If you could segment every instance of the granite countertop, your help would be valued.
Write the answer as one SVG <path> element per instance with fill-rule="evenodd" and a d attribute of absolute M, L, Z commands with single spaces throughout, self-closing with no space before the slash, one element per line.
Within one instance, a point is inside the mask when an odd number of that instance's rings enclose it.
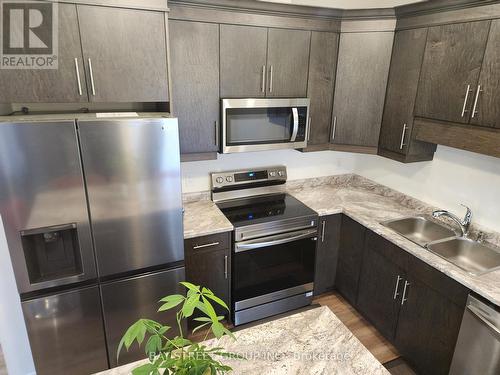
<path fill-rule="evenodd" d="M 425 262 L 492 302 L 500 306 L 500 269 L 480 276 L 472 275 L 425 249 L 380 224 L 383 221 L 421 214 L 430 215 L 435 207 L 357 175 L 348 174 L 336 176 L 293 181 L 288 181 L 286 185 L 286 191 L 316 211 L 320 216 L 341 213 L 345 214 Z M 232 225 L 209 199 L 209 194 L 203 195 L 198 194 L 199 201 L 186 202 L 185 231 L 186 238 L 232 230 Z M 487 241 L 500 246 L 500 234 L 486 230 L 474 224 L 471 228 L 471 236 L 474 237 L 478 230 L 485 231 Z"/>
<path fill-rule="evenodd" d="M 365 374 L 380 375 L 389 373 L 336 316 L 325 306 L 298 313 L 235 332 L 237 340 L 233 341 L 230 337 L 224 337 L 220 340 L 210 340 L 205 343 L 209 346 L 223 346 L 226 351 L 243 355 L 247 360 L 224 359 L 222 362 L 232 367 L 234 374 L 242 375 L 267 374 L 282 375 L 304 374 L 327 375 L 340 374 L 344 375 L 355 374 Z M 123 366 L 100 373 L 100 375 L 130 375 L 131 370 L 146 361 L 140 361 L 135 363 Z"/>
<path fill-rule="evenodd" d="M 197 201 L 190 201 L 184 202 L 184 239 L 187 239 L 212 234 L 227 232 L 233 230 L 233 226 L 231 223 L 211 200 L 202 199 Z"/>

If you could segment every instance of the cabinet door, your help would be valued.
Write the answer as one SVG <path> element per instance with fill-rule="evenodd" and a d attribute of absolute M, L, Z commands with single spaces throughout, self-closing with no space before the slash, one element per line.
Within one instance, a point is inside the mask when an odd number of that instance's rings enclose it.
<path fill-rule="evenodd" d="M 220 25 L 220 94 L 222 98 L 241 97 L 261 97 L 265 96 L 266 62 L 268 28 L 230 25 Z"/>
<path fill-rule="evenodd" d="M 395 35 L 393 51 L 388 82 L 386 99 L 380 135 L 379 147 L 383 149 L 402 154 L 408 153 L 413 123 L 413 111 L 427 35 L 427 28 L 398 31 Z"/>
<path fill-rule="evenodd" d="M 462 318 L 464 307 L 459 307 L 443 296 L 410 275 L 409 282 L 405 296 L 406 300 L 401 309 L 396 334 L 396 346 L 405 359 L 421 374 L 448 374 Z"/>
<path fill-rule="evenodd" d="M 87 82 L 90 100 L 94 102 L 167 102 L 168 96 L 165 15 L 161 12 L 147 11 L 96 6 L 77 5 L 83 52 L 87 69 Z"/>
<path fill-rule="evenodd" d="M 191 153 L 213 152 L 217 150 L 217 122 L 219 118 L 219 26 L 215 24 L 183 21 L 170 21 L 169 26 L 173 105 L 173 114 L 178 117 L 179 125 L 181 154 Z"/>
<path fill-rule="evenodd" d="M 376 237 L 367 235 L 362 268 L 360 273 L 357 307 L 378 329 L 386 338 L 393 340 L 399 311 L 401 298 L 400 297 L 404 282 L 404 271 L 388 258 L 376 251 L 376 246 L 370 238 L 376 241 L 384 241 Z"/>
<path fill-rule="evenodd" d="M 471 124 L 500 128 L 500 20 L 497 19 L 492 21 L 487 45 L 480 76 L 479 83 L 481 91 L 477 92 L 478 87 L 476 90 L 475 106 L 476 112 L 471 115 Z"/>
<path fill-rule="evenodd" d="M 315 275 L 314 282 L 314 294 L 318 295 L 327 291 L 334 287 L 336 272 L 338 257 L 338 252 L 340 235 L 341 215 L 331 215 L 333 216 L 322 217 L 320 220 L 320 235 L 317 242 L 316 255 Z"/>
<path fill-rule="evenodd" d="M 332 133 L 332 142 L 337 144 L 372 147 L 377 147 L 378 143 L 392 48 L 393 38 L 393 32 L 373 32 L 369 33 L 342 33 L 340 39 L 339 54 L 333 110 L 334 122 L 334 129 Z"/>
<path fill-rule="evenodd" d="M 312 32 L 311 41 L 311 48 L 309 64 L 309 72 L 308 93 L 307 95 L 310 99 L 310 118 L 308 143 L 313 145 L 320 144 L 329 144 L 331 129 L 331 113 L 333 101 L 333 93 L 335 80 L 339 37 L 337 33 L 321 32 Z"/>
<path fill-rule="evenodd" d="M 267 57 L 268 65 L 267 96 L 276 97 L 305 97 L 307 93 L 308 69 L 309 56 L 311 32 L 300 30 L 274 29 L 270 28 L 268 36 L 268 44 Z"/>
<path fill-rule="evenodd" d="M 351 304 L 356 305 L 356 301 L 358 290 L 358 283 L 363 256 L 364 244 L 366 228 L 355 221 L 344 215 L 342 216 L 341 231 L 341 235 L 339 248 L 338 263 L 336 273 L 335 285 L 338 290 Z"/>
<path fill-rule="evenodd" d="M 473 90 L 477 85 L 490 25 L 490 21 L 480 21 L 431 27 L 429 30 L 415 107 L 415 116 L 461 123 L 468 123 L 473 100 Z"/>
<path fill-rule="evenodd" d="M 217 244 L 229 243 L 229 233 L 224 233 L 216 236 L 219 238 L 216 242 L 214 238 L 201 239 L 195 242 L 201 245 L 196 246 L 192 246 L 193 240 L 187 240 L 185 246 L 186 252 L 185 256 L 186 274 L 186 280 L 192 283 L 206 287 L 210 289 L 230 307 L 230 251 L 229 247 L 222 249 L 217 245 L 213 246 L 218 250 L 214 250 L 210 247 L 202 247 L 207 244 Z M 218 314 L 227 315 L 228 311 L 218 305 L 213 304 Z"/>
<path fill-rule="evenodd" d="M 0 103 L 5 103 L 64 102 L 84 102 L 88 101 L 78 25 L 76 5 L 60 3 L 58 7 L 59 16 L 58 37 L 58 69 L 0 69 Z M 79 90 L 78 79 L 80 79 L 81 87 L 81 95 Z M 77 73 L 77 66 L 79 75 Z"/>

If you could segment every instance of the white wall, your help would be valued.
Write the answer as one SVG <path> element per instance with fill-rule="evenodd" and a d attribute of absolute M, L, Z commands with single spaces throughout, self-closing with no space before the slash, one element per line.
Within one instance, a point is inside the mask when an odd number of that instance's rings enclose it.
<path fill-rule="evenodd" d="M 182 163 L 183 185 L 184 193 L 210 189 L 209 172 L 216 171 L 286 164 L 290 180 L 346 173 L 356 173 L 436 206 L 453 211 L 461 215 L 464 209 L 458 204 L 462 203 L 470 206 L 474 213 L 474 221 L 492 229 L 500 232 L 500 159 L 454 149 L 439 145 L 433 161 L 409 164 L 404 164 L 377 156 L 326 151 L 314 153 L 302 153 L 292 150 L 219 155 L 219 160 Z"/>
<path fill-rule="evenodd" d="M 210 189 L 209 173 L 219 171 L 261 167 L 264 166 L 283 165 L 287 166 L 288 178 L 292 180 L 305 178 L 325 176 L 337 174 L 351 173 L 354 159 L 347 153 L 339 153 L 334 157 L 334 153 L 327 151 L 308 153 L 303 153 L 293 150 L 280 150 L 278 151 L 266 151 L 245 153 L 227 154 L 220 154 L 216 160 L 182 163 L 183 191 L 185 193 L 200 191 Z"/>
<path fill-rule="evenodd" d="M 18 294 L 4 230 L 4 227 L 0 216 L 0 302 L 0 341 L 9 374 L 16 375 L 20 375 L 35 374 L 35 370 L 20 302 Z"/>
<path fill-rule="evenodd" d="M 439 207 L 447 209 L 462 215 L 465 209 L 459 203 L 467 205 L 474 211 L 474 221 L 496 231 L 500 231 L 500 159 L 442 146 L 439 145 L 433 161 L 405 165 L 382 157 L 357 156 L 354 168 L 354 172 Z"/>

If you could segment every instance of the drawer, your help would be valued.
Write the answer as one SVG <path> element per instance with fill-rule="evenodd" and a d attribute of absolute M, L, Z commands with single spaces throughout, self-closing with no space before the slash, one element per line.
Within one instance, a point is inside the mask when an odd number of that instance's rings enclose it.
<path fill-rule="evenodd" d="M 188 239 L 184 240 L 185 250 L 185 254 L 186 256 L 194 254 L 198 252 L 207 251 L 225 250 L 230 248 L 230 236 L 231 232 L 227 232 L 223 233 L 220 233 Z"/>

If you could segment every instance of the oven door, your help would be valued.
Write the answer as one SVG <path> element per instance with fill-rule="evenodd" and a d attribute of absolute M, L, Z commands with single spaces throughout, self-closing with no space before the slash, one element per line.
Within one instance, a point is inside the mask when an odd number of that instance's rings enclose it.
<path fill-rule="evenodd" d="M 232 295 L 236 311 L 267 303 L 295 295 L 312 291 L 314 278 L 315 253 L 317 236 L 317 230 L 306 229 L 252 240 L 235 243 L 234 249 L 232 278 L 233 282 Z"/>
<path fill-rule="evenodd" d="M 222 145 L 222 152 L 226 153 L 294 148 L 303 148 L 307 146 L 308 113 L 309 109 L 309 99 L 222 99 L 223 110 Z"/>

